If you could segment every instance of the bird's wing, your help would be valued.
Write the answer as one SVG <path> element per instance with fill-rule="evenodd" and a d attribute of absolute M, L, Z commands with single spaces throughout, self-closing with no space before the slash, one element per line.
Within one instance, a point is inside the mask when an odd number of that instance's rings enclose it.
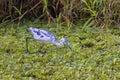
<path fill-rule="evenodd" d="M 53 43 L 57 41 L 57 40 L 54 34 L 48 31 L 42 30 L 41 29 L 41 33 L 46 37 L 44 38 L 50 41 L 49 42 L 49 43 Z M 48 39 L 48 38 L 49 38 L 50 39 Z"/>
<path fill-rule="evenodd" d="M 29 28 L 29 30 L 30 30 L 32 34 L 34 39 L 39 40 L 46 43 L 53 43 L 54 44 L 57 40 L 54 34 L 48 31 L 41 29 L 33 28 Z"/>

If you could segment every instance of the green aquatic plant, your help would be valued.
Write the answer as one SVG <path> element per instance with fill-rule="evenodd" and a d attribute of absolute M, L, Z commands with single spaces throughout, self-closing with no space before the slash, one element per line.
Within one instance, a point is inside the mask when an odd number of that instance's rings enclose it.
<path fill-rule="evenodd" d="M 56 33 L 56 28 L 54 27 L 52 28 L 47 25 L 42 26 L 35 24 L 38 27 L 44 28 L 45 27 L 49 29 L 51 31 L 55 33 L 55 35 L 62 36 L 64 35 L 68 39 L 72 46 L 72 47 L 77 53 L 74 52 L 68 49 L 64 46 L 60 48 L 58 48 L 55 46 L 48 44 L 42 49 L 47 52 L 44 56 L 40 56 L 37 52 L 29 54 L 25 53 L 25 37 L 31 35 L 26 30 L 29 24 L 29 26 L 33 25 L 32 23 L 28 22 L 29 23 L 25 25 L 25 24 L 20 27 L 15 28 L 10 26 L 7 27 L 7 31 L 5 35 L 4 28 L 0 28 L 0 75 L 0 79 L 28 79 L 77 79 L 75 80 L 84 79 L 118 79 L 120 78 L 119 74 L 120 70 L 119 71 L 120 64 L 119 66 L 120 58 L 120 50 L 119 52 L 120 46 L 120 38 L 118 32 L 116 35 L 116 31 L 119 31 L 119 29 L 110 29 L 108 32 L 107 30 L 100 34 L 97 27 L 96 28 L 92 27 L 86 27 L 90 29 L 83 29 L 78 27 L 80 26 L 76 26 L 76 28 L 67 34 L 67 29 L 63 28 L 60 28 L 64 31 L 60 31 Z M 40 45 L 39 41 L 35 41 L 31 40 L 29 45 L 30 45 L 29 49 L 34 52 L 35 51 L 39 49 Z M 62 37 L 58 37 L 59 40 Z M 49 26 L 53 26 L 51 25 L 49 24 Z M 16 34 L 16 30 L 17 28 L 17 32 Z"/>

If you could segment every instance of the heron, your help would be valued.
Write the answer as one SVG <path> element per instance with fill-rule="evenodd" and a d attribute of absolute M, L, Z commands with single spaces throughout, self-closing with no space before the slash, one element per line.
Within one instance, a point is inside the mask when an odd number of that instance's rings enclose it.
<path fill-rule="evenodd" d="M 31 32 L 32 36 L 33 37 L 26 37 L 26 52 L 27 52 L 31 53 L 30 52 L 28 49 L 28 39 L 32 39 L 41 41 L 42 43 L 42 44 L 46 43 L 53 44 L 59 47 L 63 46 L 65 43 L 68 47 L 68 48 L 72 49 L 71 48 L 67 38 L 63 38 L 59 41 L 61 42 L 58 42 L 56 36 L 52 33 L 46 30 L 42 29 L 34 28 L 35 27 L 31 27 L 27 29 L 29 30 L 27 31 Z M 40 47 L 40 53 L 43 53 L 41 50 L 43 47 L 43 45 Z"/>

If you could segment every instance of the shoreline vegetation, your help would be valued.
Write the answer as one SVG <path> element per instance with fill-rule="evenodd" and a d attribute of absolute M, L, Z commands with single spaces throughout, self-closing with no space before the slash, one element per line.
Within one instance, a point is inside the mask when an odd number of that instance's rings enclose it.
<path fill-rule="evenodd" d="M 12 22 L 16 22 L 20 23 L 25 20 L 29 20 L 33 21 L 36 19 L 42 20 L 48 23 L 57 23 L 62 25 L 63 24 L 67 24 L 67 26 L 71 26 L 71 24 L 79 24 L 79 21 L 85 23 L 89 18 L 94 24 L 94 25 L 98 26 L 102 28 L 114 26 L 115 27 L 119 27 L 120 23 L 120 1 L 118 0 L 1 0 L 0 3 L 0 22 L 3 23 L 8 23 L 8 24 Z"/>

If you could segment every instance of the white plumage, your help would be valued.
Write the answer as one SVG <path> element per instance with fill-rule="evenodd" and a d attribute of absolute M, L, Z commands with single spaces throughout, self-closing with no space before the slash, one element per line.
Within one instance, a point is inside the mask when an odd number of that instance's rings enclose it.
<path fill-rule="evenodd" d="M 53 44 L 60 47 L 60 46 L 64 46 L 62 45 L 65 44 L 70 48 L 67 38 L 62 38 L 60 41 L 60 43 L 58 42 L 54 34 L 48 31 L 44 30 L 31 27 L 27 29 L 31 32 L 31 33 L 33 37 L 33 39 L 41 41 L 43 43 L 48 43 Z M 27 52 L 28 50 L 28 42 L 27 41 L 28 37 L 26 40 L 27 45 L 26 43 Z"/>

